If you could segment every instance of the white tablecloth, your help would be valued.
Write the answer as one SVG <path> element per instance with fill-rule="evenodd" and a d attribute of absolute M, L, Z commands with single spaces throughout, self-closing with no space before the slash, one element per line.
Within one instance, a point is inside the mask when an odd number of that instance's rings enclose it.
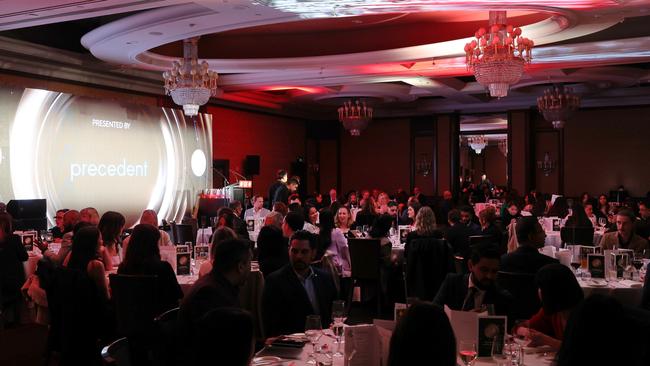
<path fill-rule="evenodd" d="M 545 231 L 546 235 L 545 246 L 553 246 L 557 248 L 561 248 L 561 236 L 559 231 Z M 603 233 L 602 231 L 594 231 L 593 244 L 598 246 L 602 237 Z"/>
<path fill-rule="evenodd" d="M 590 279 L 586 281 L 579 279 L 579 283 L 584 293 L 585 297 L 591 296 L 593 294 L 600 294 L 613 297 L 621 303 L 621 304 L 633 307 L 639 307 L 643 293 L 642 282 L 636 282 L 632 287 L 630 281 L 611 281 L 607 282 L 607 286 L 596 286 L 596 282 Z M 598 279 L 597 281 L 601 283 L 605 283 L 604 279 Z"/>

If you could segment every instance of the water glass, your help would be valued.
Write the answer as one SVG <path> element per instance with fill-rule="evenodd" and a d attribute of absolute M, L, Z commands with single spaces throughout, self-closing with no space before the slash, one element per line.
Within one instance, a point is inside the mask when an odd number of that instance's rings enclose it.
<path fill-rule="evenodd" d="M 492 345 L 491 355 L 493 360 L 497 366 L 511 366 L 512 359 L 510 349 L 507 347 L 511 346 L 507 343 L 502 346 L 501 348 L 501 344 L 502 343 L 498 342 L 498 337 L 494 337 Z"/>
<path fill-rule="evenodd" d="M 336 337 L 336 342 L 337 344 L 336 349 L 335 356 L 342 356 L 342 353 L 340 352 L 341 338 L 344 326 L 344 323 L 347 318 L 346 312 L 345 301 L 341 300 L 335 300 L 332 304 L 332 318 L 334 322 L 333 325 L 333 330 Z"/>
<path fill-rule="evenodd" d="M 305 363 L 310 364 L 317 364 L 317 361 L 315 357 L 316 345 L 318 341 L 322 335 L 322 330 L 321 319 L 319 315 L 308 315 L 306 319 L 305 330 L 305 334 L 312 346 L 312 349 L 309 355 L 309 360 Z"/>

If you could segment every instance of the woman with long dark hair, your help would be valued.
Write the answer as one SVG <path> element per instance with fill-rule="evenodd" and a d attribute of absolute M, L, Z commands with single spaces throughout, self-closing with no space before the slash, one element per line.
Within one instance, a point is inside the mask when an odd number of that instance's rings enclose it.
<path fill-rule="evenodd" d="M 99 255 L 101 244 L 101 234 L 98 228 L 94 226 L 85 226 L 75 231 L 73 238 L 71 251 L 67 261 L 64 266 L 69 269 L 78 271 L 92 280 L 96 288 L 98 294 L 108 300 L 109 294 L 106 278 L 105 270 L 103 262 L 99 259 Z"/>
<path fill-rule="evenodd" d="M 581 205 L 574 205 L 572 210 L 572 214 L 568 217 L 564 227 L 592 227 L 593 224 L 589 217 L 588 217 L 584 207 Z"/>
<path fill-rule="evenodd" d="M 138 224 L 133 230 L 130 241 L 129 248 L 123 261 L 118 268 L 118 274 L 137 275 L 154 275 L 158 277 L 158 304 L 157 314 L 178 306 L 178 301 L 182 298 L 183 294 L 171 265 L 167 262 L 161 260 L 158 242 L 160 238 L 160 233 L 157 227 L 147 224 Z"/>
<path fill-rule="evenodd" d="M 112 211 L 107 211 L 102 216 L 97 227 L 101 233 L 103 245 L 103 249 L 106 253 L 106 257 L 110 258 L 110 263 L 105 263 L 106 269 L 111 270 L 113 266 L 118 266 L 121 260 L 120 253 L 121 239 L 120 237 L 123 231 L 125 223 L 125 217 L 120 213 Z M 103 252 L 102 255 L 104 257 Z"/>
<path fill-rule="evenodd" d="M 549 210 L 547 214 L 548 217 L 558 217 L 564 219 L 568 214 L 569 207 L 567 199 L 564 197 L 557 197 Z"/>
<path fill-rule="evenodd" d="M 371 226 L 377 218 L 376 208 L 376 204 L 372 196 L 370 196 L 364 200 L 361 209 L 356 216 L 356 222 L 357 226 Z"/>

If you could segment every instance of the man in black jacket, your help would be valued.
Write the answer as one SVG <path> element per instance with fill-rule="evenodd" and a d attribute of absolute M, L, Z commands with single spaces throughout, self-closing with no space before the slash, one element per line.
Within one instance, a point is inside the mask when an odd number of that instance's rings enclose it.
<path fill-rule="evenodd" d="M 440 306 L 446 305 L 453 310 L 471 311 L 480 309 L 485 305 L 494 305 L 495 310 L 498 315 L 508 315 L 508 303 L 512 300 L 510 294 L 496 286 L 496 277 L 499 270 L 499 252 L 495 245 L 481 244 L 474 249 L 468 264 L 470 274 L 449 274 L 441 286 L 433 302 Z"/>
<path fill-rule="evenodd" d="M 316 243 L 310 239 L 311 234 L 306 231 L 301 230 L 294 233 L 290 239 L 289 256 L 290 263 L 266 277 L 262 300 L 262 310 L 266 336 L 273 336 L 305 331 L 305 320 L 308 315 L 320 315 L 323 328 L 329 327 L 331 320 L 331 305 L 337 294 L 334 283 L 329 273 L 323 271 L 310 265 L 316 254 Z"/>
<path fill-rule="evenodd" d="M 517 221 L 515 229 L 519 245 L 516 250 L 503 256 L 501 260 L 501 271 L 508 272 L 536 274 L 539 269 L 545 265 L 553 263 L 558 263 L 558 260 L 540 253 L 538 249 L 544 246 L 544 242 L 546 236 L 544 231 L 537 219 L 531 216 L 522 217 Z"/>
<path fill-rule="evenodd" d="M 274 202 L 275 194 L 278 189 L 286 184 L 288 177 L 288 173 L 284 170 L 278 170 L 276 174 L 276 181 L 269 187 L 268 196 L 268 209 L 271 210 L 273 206 Z"/>
<path fill-rule="evenodd" d="M 452 247 L 455 254 L 467 258 L 469 255 L 469 236 L 475 235 L 479 235 L 481 232 L 470 227 L 461 221 L 461 212 L 457 209 L 452 209 L 448 215 L 449 228 L 446 233 L 446 239 Z"/>

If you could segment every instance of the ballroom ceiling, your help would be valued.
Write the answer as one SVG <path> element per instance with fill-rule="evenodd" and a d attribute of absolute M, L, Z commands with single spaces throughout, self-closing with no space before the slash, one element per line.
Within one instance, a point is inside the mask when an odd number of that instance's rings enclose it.
<path fill-rule="evenodd" d="M 650 103 L 650 0 L 548 0 L 544 1 L 484 0 L 332 0 L 297 0 L 141 1 L 110 0 L 68 1 L 42 0 L 19 1 L 0 1 L 0 36 L 52 47 L 90 58 L 94 68 L 126 72 L 145 81 L 162 84 L 160 75 L 181 52 L 181 39 L 200 36 L 199 53 L 220 76 L 221 99 L 285 113 L 324 119 L 335 118 L 337 105 L 350 98 L 361 98 L 374 107 L 377 117 L 423 115 L 440 112 L 482 113 L 532 107 L 543 90 L 554 84 L 570 85 L 582 98 L 584 107 L 610 105 L 637 105 Z M 466 68 L 463 47 L 478 28 L 487 26 L 488 11 L 495 8 L 508 10 L 509 23 L 521 27 L 525 36 L 534 40 L 533 61 L 520 81 L 504 99 L 491 98 Z"/>

